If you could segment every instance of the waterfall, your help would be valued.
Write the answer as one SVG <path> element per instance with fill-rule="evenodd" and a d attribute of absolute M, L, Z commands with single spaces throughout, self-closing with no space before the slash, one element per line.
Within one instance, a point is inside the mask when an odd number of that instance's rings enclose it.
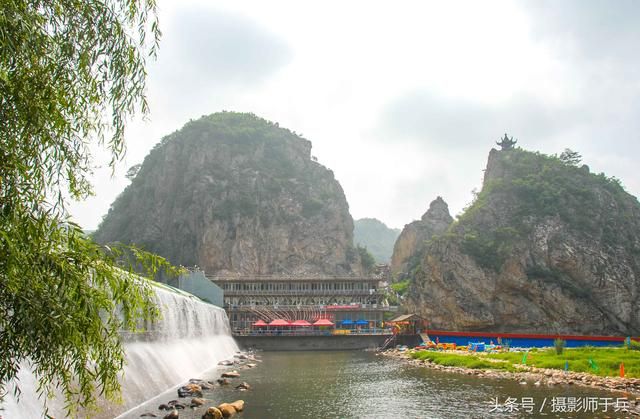
<path fill-rule="evenodd" d="M 155 286 L 155 298 L 161 313 L 161 319 L 149 327 L 145 333 L 124 336 L 124 344 L 126 355 L 126 363 L 121 379 L 123 404 L 119 405 L 101 403 L 102 412 L 94 417 L 113 417 L 140 404 L 157 395 L 192 378 L 196 378 L 205 371 L 216 366 L 219 361 L 231 357 L 239 348 L 232 338 L 226 313 L 221 308 L 205 303 L 186 293 L 172 291 Z M 42 418 L 42 402 L 37 398 L 35 377 L 24 367 L 19 373 L 19 381 L 22 394 L 18 402 L 9 395 L 6 399 L 0 414 L 3 419 Z M 50 409 L 50 414 L 57 418 L 65 416 L 60 404 L 55 400 L 48 402 Z"/>

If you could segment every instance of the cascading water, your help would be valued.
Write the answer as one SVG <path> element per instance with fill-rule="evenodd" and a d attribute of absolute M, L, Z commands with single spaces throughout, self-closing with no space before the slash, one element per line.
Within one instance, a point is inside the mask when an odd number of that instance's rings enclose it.
<path fill-rule="evenodd" d="M 113 417 L 135 406 L 216 366 L 219 361 L 231 357 L 239 348 L 231 336 L 228 319 L 224 310 L 201 301 L 185 293 L 177 293 L 156 286 L 155 298 L 163 317 L 149 328 L 146 332 L 125 337 L 126 365 L 121 379 L 123 405 L 102 405 L 102 412 L 94 416 L 101 417 Z M 19 402 L 8 396 L 0 415 L 4 419 L 42 418 L 42 401 L 37 399 L 34 376 L 24 369 L 19 375 L 22 393 Z M 50 409 L 49 414 L 57 418 L 64 417 L 64 412 L 54 400 L 49 403 Z"/>

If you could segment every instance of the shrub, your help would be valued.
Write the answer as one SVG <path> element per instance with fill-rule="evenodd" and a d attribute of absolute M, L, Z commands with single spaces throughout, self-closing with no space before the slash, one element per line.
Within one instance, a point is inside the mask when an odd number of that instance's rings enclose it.
<path fill-rule="evenodd" d="M 566 341 L 558 338 L 559 339 L 555 339 L 554 342 L 555 351 L 557 355 L 561 355 L 566 345 Z"/>

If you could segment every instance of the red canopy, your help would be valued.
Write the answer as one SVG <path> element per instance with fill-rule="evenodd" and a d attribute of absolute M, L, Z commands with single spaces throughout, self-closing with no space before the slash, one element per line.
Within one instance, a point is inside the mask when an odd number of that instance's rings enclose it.
<path fill-rule="evenodd" d="M 267 324 L 270 326 L 289 326 L 291 325 L 288 321 L 281 319 L 276 319 Z"/>
<path fill-rule="evenodd" d="M 305 320 L 295 320 L 292 324 L 291 322 L 291 326 L 296 326 L 307 327 L 312 326 L 310 325 L 312 324 Z"/>
<path fill-rule="evenodd" d="M 318 319 L 317 321 L 312 324 L 315 326 L 332 326 L 335 324 L 333 323 L 327 319 Z"/>
<path fill-rule="evenodd" d="M 268 324 L 262 320 L 261 319 L 252 324 L 255 327 L 263 327 L 268 326 Z"/>

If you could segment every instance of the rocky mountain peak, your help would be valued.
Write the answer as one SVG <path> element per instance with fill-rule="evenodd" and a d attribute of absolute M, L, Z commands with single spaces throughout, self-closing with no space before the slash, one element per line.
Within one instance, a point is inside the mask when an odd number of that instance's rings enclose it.
<path fill-rule="evenodd" d="M 432 201 L 428 209 L 420 220 L 415 221 L 405 226 L 395 243 L 391 263 L 391 271 L 393 276 L 397 279 L 401 279 L 409 274 L 415 267 L 428 241 L 435 235 L 442 234 L 454 220 L 449 213 L 448 204 L 439 196 Z"/>
<path fill-rule="evenodd" d="M 409 291 L 410 310 L 422 313 L 435 329 L 462 330 L 485 330 L 528 333 L 568 334 L 637 335 L 640 331 L 640 271 L 640 205 L 637 199 L 626 192 L 617 179 L 592 173 L 586 168 L 554 156 L 514 148 L 490 151 L 482 189 L 473 203 L 443 235 L 431 241 L 417 254 Z"/>
<path fill-rule="evenodd" d="M 421 222 L 444 223 L 448 226 L 453 220 L 449 212 L 448 204 L 442 199 L 443 198 L 439 196 L 430 203 L 429 209 L 425 212 L 421 218 Z"/>
<path fill-rule="evenodd" d="M 169 259 L 173 263 L 188 266 L 198 265 L 208 274 L 356 274 L 361 271 L 359 254 L 353 245 L 353 222 L 343 190 L 331 171 L 311 158 L 311 142 L 288 130 L 252 114 L 229 112 L 221 112 L 190 121 L 181 129 L 165 137 L 147 156 L 132 182 L 116 200 L 95 234 L 97 240 L 103 242 L 118 241 L 138 244 Z"/>

